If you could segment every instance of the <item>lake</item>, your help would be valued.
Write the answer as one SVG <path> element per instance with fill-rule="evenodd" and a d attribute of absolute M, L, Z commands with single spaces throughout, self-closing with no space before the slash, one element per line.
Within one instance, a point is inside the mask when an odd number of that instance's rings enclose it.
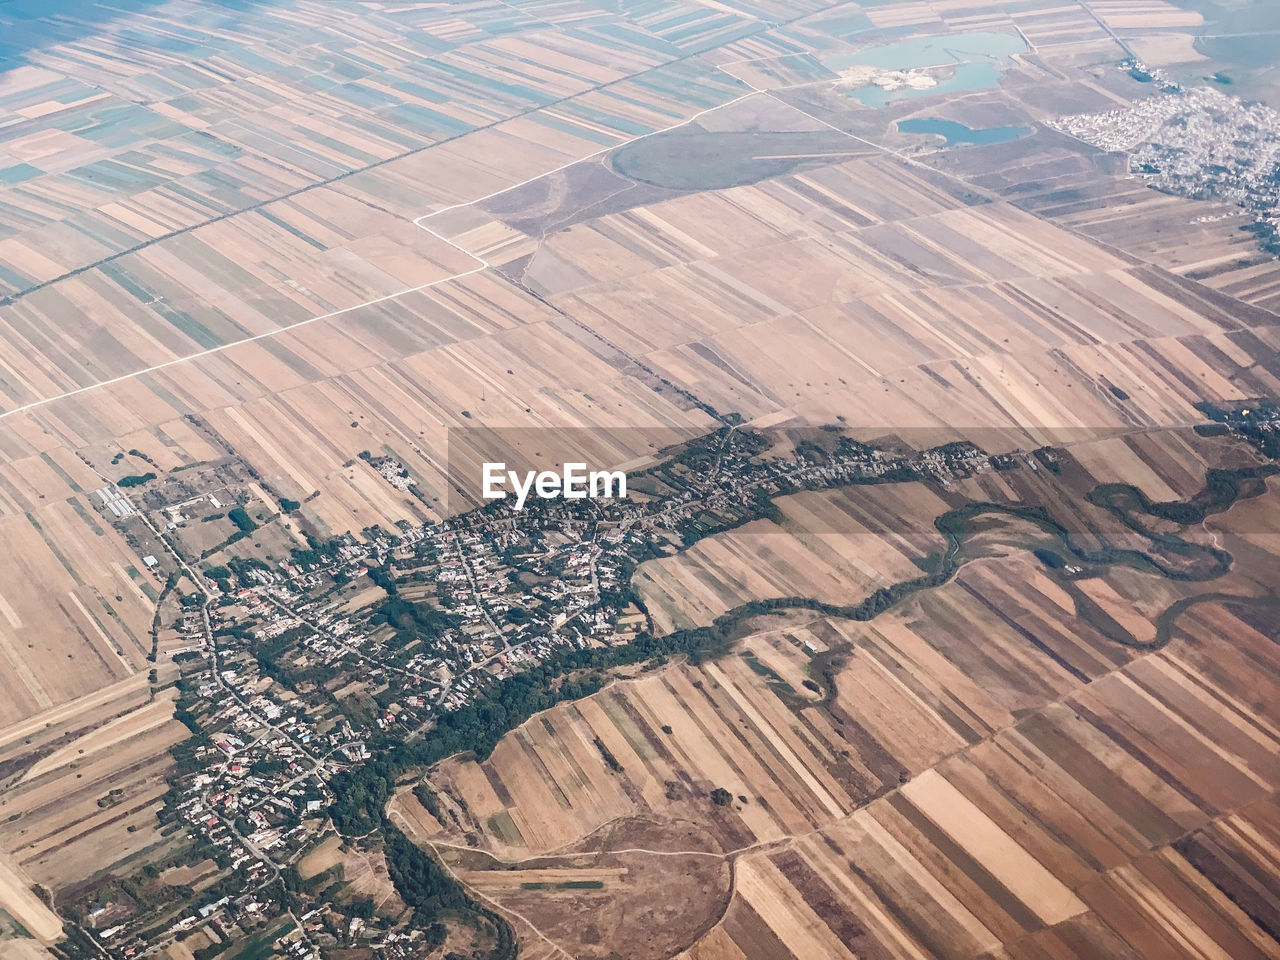
<path fill-rule="evenodd" d="M 1030 133 L 1032 128 L 1021 126 L 1006 126 L 983 128 L 971 128 L 961 123 L 949 120 L 934 118 L 912 118 L 896 122 L 897 129 L 904 133 L 942 136 L 948 146 L 964 143 L 986 145 L 1012 141 Z"/>
<path fill-rule="evenodd" d="M 952 75 L 931 87 L 920 89 L 906 87 L 889 91 L 873 83 L 851 90 L 852 95 L 868 106 L 878 108 L 897 100 L 942 94 L 977 91 L 996 87 L 1010 57 L 1027 51 L 1025 42 L 1015 34 L 977 31 L 967 33 L 927 36 L 876 46 L 850 54 L 823 60 L 823 65 L 837 73 L 860 65 L 895 71 L 944 67 L 951 68 Z"/>

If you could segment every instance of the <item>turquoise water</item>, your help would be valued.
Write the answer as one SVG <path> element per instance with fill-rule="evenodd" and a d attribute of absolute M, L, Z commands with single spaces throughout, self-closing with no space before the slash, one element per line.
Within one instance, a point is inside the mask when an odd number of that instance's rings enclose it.
<path fill-rule="evenodd" d="M 948 146 L 963 143 L 986 145 L 1011 141 L 1031 133 L 1030 128 L 1019 126 L 1005 126 L 975 129 L 954 121 L 935 118 L 913 118 L 896 122 L 897 129 L 904 133 L 942 136 Z"/>
<path fill-rule="evenodd" d="M 1024 41 L 1018 35 L 989 32 L 972 32 L 922 37 L 881 45 L 824 61 L 824 66 L 836 72 L 856 66 L 872 66 L 890 70 L 906 70 L 929 67 L 950 67 L 952 75 L 932 87 L 921 90 L 906 88 L 889 91 L 873 84 L 850 91 L 867 106 L 878 108 L 897 100 L 951 93 L 968 92 L 995 88 L 1010 56 L 1027 51 Z"/>

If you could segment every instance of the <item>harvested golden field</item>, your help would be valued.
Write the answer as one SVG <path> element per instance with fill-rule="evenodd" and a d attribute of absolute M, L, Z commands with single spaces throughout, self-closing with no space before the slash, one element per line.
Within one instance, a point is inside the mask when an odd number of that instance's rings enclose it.
<path fill-rule="evenodd" d="M 5 763 L 6 772 L 5 783 L 11 775 L 19 775 L 39 759 L 39 751 L 51 744 L 65 744 L 72 738 L 93 729 L 95 725 L 109 722 L 148 702 L 150 691 L 146 676 L 135 674 L 129 678 L 101 688 L 94 693 L 77 699 L 19 722 L 0 728 L 0 761 Z"/>
<path fill-rule="evenodd" d="M 492 10 L 374 10 L 356 2 L 267 11 L 231 30 L 221 12 L 180 0 L 158 10 L 87 20 L 3 65 L 0 108 L 12 120 L 0 145 L 0 394 L 0 446 L 9 465 L 0 484 L 0 534 L 17 559 L 0 599 L 0 666 L 10 680 L 0 701 L 0 726 L 63 703 L 137 670 L 150 611 L 127 571 L 138 562 L 112 535 L 73 514 L 72 500 L 102 484 L 87 463 L 115 481 L 114 454 L 141 447 L 165 470 L 222 455 L 184 416 L 198 413 L 272 484 L 308 504 L 308 520 L 330 534 L 434 516 L 444 493 L 445 429 L 476 421 L 547 426 L 620 426 L 617 446 L 626 453 L 625 427 L 675 424 L 705 430 L 709 417 L 508 281 L 493 276 L 474 253 L 413 222 L 419 214 L 467 203 L 679 121 L 744 92 L 733 79 L 637 27 L 609 28 L 620 16 L 574 26 L 571 40 L 539 18 L 515 15 L 519 30 L 489 29 Z M 425 505 L 354 465 L 359 451 L 391 449 L 420 477 Z M 209 30 L 217 50 L 173 39 L 188 30 Z M 345 82 L 320 92 L 305 77 L 334 70 Z M 60 471 L 68 477 L 31 491 L 29 478 Z"/>
<path fill-rule="evenodd" d="M 1252 337 L 1240 331 L 1266 325 L 1280 303 L 1280 266 L 1245 228 L 1249 218 L 1238 206 L 1211 199 L 1192 199 L 1150 189 L 1110 155 L 1086 149 L 1044 130 L 1020 140 L 1018 150 L 1001 146 L 923 153 L 920 160 L 1004 199 L 1032 215 L 1156 268 L 1138 271 L 1153 286 L 1182 303 L 1220 318 L 1224 333 L 1186 347 L 1220 373 L 1255 347 Z M 1153 65 L 1201 60 L 1188 31 L 1128 31 L 1133 48 Z M 1051 119 L 1062 112 L 1105 110 L 1120 107 L 1125 100 L 1115 92 L 1082 83 L 1065 90 L 1058 110 L 1039 110 L 1039 119 Z M 1011 120 L 1044 101 L 1028 87 L 1019 101 L 1004 94 L 979 103 L 951 105 L 946 113 L 960 121 L 976 121 L 994 107 Z M 859 131 L 879 141 L 882 131 Z M 1220 351 L 1230 358 L 1225 365 L 1216 356 Z"/>
<path fill-rule="evenodd" d="M 583 957 L 623 954 L 638 960 L 661 960 L 711 929 L 731 899 L 731 872 L 723 857 L 701 850 L 707 840 L 696 832 L 644 820 L 634 820 L 618 826 L 599 840 L 598 849 L 538 861 L 513 870 L 485 857 L 454 848 L 436 847 L 460 881 L 475 893 L 529 919 L 549 942 L 565 946 L 572 955 Z M 654 849 L 669 851 L 667 855 L 654 856 Z"/>
<path fill-rule="evenodd" d="M 1099 439 L 1091 430 L 1060 433 L 1053 469 L 1043 469 L 1034 457 L 1024 456 L 1021 470 L 986 470 L 942 484 L 917 482 L 863 485 L 788 495 L 776 499 L 777 516 L 703 538 L 676 554 L 643 562 L 632 579 L 660 634 L 707 624 L 751 600 L 800 597 L 845 607 L 858 604 L 878 590 L 918 578 L 935 563 L 948 542 L 934 521 L 965 502 L 1013 508 L 1045 507 L 1077 546 L 1155 550 L 1175 565 L 1183 562 L 1141 531 L 1161 535 L 1176 532 L 1179 527 L 1141 513 L 1126 498 L 1122 514 L 1138 526 L 1130 527 L 1102 500 L 1092 502 L 1090 492 L 1109 484 L 1122 484 L 1155 503 L 1186 500 L 1204 492 L 1207 469 L 1216 464 L 1243 466 L 1254 462 L 1248 448 L 1183 430 L 1135 430 Z M 1148 577 L 1118 565 L 1103 579 L 1082 578 L 1059 586 L 1041 570 L 1032 576 L 1054 593 L 1062 609 L 1070 609 L 1078 592 L 1119 620 L 1137 642 L 1152 642 L 1158 613 L 1186 593 L 1177 582 Z M 962 535 L 967 558 L 993 557 L 1038 548 L 1067 552 L 1048 529 L 995 510 L 965 527 Z M 1217 513 L 1182 533 L 1204 560 L 1204 549 L 1220 544 L 1219 525 L 1270 546 L 1278 529 L 1273 497 L 1241 498 L 1228 513 Z M 974 438 L 990 450 L 1009 446 L 1011 431 L 978 431 Z M 934 439 L 933 431 L 900 431 L 919 447 Z M 1206 565 L 1194 577 L 1211 572 Z"/>
<path fill-rule="evenodd" d="M 130 381 L 50 407 L 45 429 L 80 446 L 127 432 L 146 449 L 185 450 L 190 427 L 181 417 L 193 408 L 226 448 L 248 460 L 272 486 L 298 499 L 323 494 L 306 512 L 326 529 L 338 533 L 402 519 L 421 520 L 433 515 L 411 496 L 394 488 L 355 457 L 364 450 L 400 458 L 420 485 L 428 503 L 445 509 L 448 430 L 517 425 L 530 431 L 588 427 L 615 440 L 609 462 L 625 462 L 652 451 L 632 446 L 629 435 L 653 427 L 705 430 L 712 421 L 673 393 L 656 391 L 641 377 L 617 369 L 615 355 L 571 328 L 526 293 L 477 276 L 262 341 L 245 344 L 152 374 L 155 394 Z M 95 467 L 110 474 L 111 447 L 93 447 Z M 202 437 L 199 446 L 181 457 L 185 464 L 207 457 Z M 135 408 L 139 402 L 148 410 L 141 421 Z"/>
<path fill-rule="evenodd" d="M 49 907 L 38 898 L 32 890 L 32 879 L 7 857 L 0 854 L 0 907 L 19 922 L 29 933 L 41 943 L 47 944 L 52 943 L 61 937 L 62 921 Z M 4 938 L 3 942 L 6 952 L 11 949 L 10 941 Z"/>
<path fill-rule="evenodd" d="M 536 280 L 539 256 L 563 263 L 588 254 L 603 236 L 611 238 L 610 274 L 547 286 L 546 295 L 564 310 L 720 409 L 739 410 L 750 418 L 786 413 L 814 423 L 845 416 L 853 425 L 892 428 L 946 426 L 962 436 L 969 427 L 1051 426 L 1102 429 L 1135 422 L 1168 423 L 1197 418 L 1189 403 L 1206 396 L 1238 398 L 1240 386 L 1208 371 L 1195 370 L 1196 393 L 1172 373 L 1190 360 L 1183 342 L 1232 331 L 1238 324 L 1175 298 L 1141 268 L 1074 233 L 999 202 L 968 206 L 879 156 L 753 185 L 662 202 L 642 217 L 631 211 L 563 230 L 544 245 L 524 274 Z M 636 300 L 662 309 L 659 320 L 640 329 L 622 319 Z M 816 244 L 804 231 L 815 221 L 824 225 L 825 242 Z M 1103 385 L 1115 385 L 1133 400 L 1123 406 Z"/>
<path fill-rule="evenodd" d="M 85 762 L 100 753 L 115 750 L 132 738 L 148 734 L 173 719 L 175 695 L 173 691 L 167 691 L 152 702 L 102 726 L 44 757 L 23 775 L 22 782 L 30 781 L 69 765 Z"/>
<path fill-rule="evenodd" d="M 145 676 L 139 676 L 0 732 L 0 847 L 34 880 L 57 893 L 162 840 L 155 815 L 168 788 L 165 778 L 173 766 L 168 749 L 191 735 L 185 726 L 173 719 L 174 692 L 170 689 L 151 701 Z"/>
<path fill-rule="evenodd" d="M 335 834 L 325 839 L 313 849 L 307 851 L 297 864 L 298 875 L 305 880 L 343 863 L 344 855 L 341 849 L 343 840 Z"/>
<path fill-rule="evenodd" d="M 24 938 L 22 939 L 6 939 L 2 941 L 5 948 L 9 953 L 5 956 L 11 956 L 13 960 L 50 960 L 54 956 L 37 941 Z"/>
<path fill-rule="evenodd" d="M 4 392 L 30 401 L 56 384 L 64 390 L 410 289 L 476 267 L 469 254 L 414 226 L 412 215 L 509 185 L 634 135 L 637 123 L 655 124 L 697 109 L 668 88 L 684 74 L 675 52 L 588 27 L 574 32 L 571 55 L 558 31 L 487 31 L 488 11 L 373 11 L 349 2 L 266 12 L 230 28 L 220 13 L 181 0 L 156 10 L 87 26 L 88 36 L 57 34 L 6 69 L 0 104 L 17 125 L 0 145 L 4 210 L 0 294 L 12 373 Z M 318 90 L 305 78 L 333 68 L 351 83 Z M 218 37 L 216 49 L 172 39 L 185 29 Z M 700 63 L 707 85 L 727 100 L 731 84 Z M 193 72 L 181 80 L 171 75 L 175 56 Z M 615 84 L 631 98 L 599 93 Z M 448 43 L 461 23 L 466 40 Z"/>
<path fill-rule="evenodd" d="M 31 931 L 18 920 L 4 907 L 4 901 L 0 901 L 0 948 L 7 960 L 55 960 L 54 955 L 38 940 L 34 939 Z"/>
<path fill-rule="evenodd" d="M 0 468 L 0 536 L 9 556 L 4 583 L 0 585 L 0 672 L 6 677 L 5 696 L 0 698 L 0 728 L 128 677 L 143 664 L 150 645 L 147 633 L 160 581 L 144 571 L 144 564 L 117 530 L 94 510 L 99 504 L 91 492 L 103 482 L 68 450 L 55 448 L 50 453 L 14 458 Z"/>
<path fill-rule="evenodd" d="M 110 866 L 185 843 L 186 827 L 156 828 L 171 747 L 189 735 L 140 672 L 199 639 L 173 594 L 153 621 L 173 560 L 156 534 L 111 487 L 141 498 L 234 463 L 249 477 L 232 494 L 263 526 L 221 512 L 171 536 L 194 562 L 266 564 L 334 534 L 436 520 L 460 509 L 450 469 L 475 472 L 478 427 L 524 430 L 521 454 L 629 465 L 655 456 L 651 431 L 697 436 L 725 425 L 831 427 L 918 447 L 970 438 L 995 451 L 1054 444 L 1069 452 L 966 478 L 784 497 L 774 515 L 642 566 L 632 624 L 665 635 L 714 622 L 753 601 L 799 596 L 816 609 L 743 621 L 718 660 L 678 662 L 533 718 L 484 757 L 447 760 L 419 799 L 402 790 L 389 815 L 518 928 L 529 956 L 806 960 L 811 957 L 1276 956 L 1279 743 L 1273 598 L 1280 541 L 1275 481 L 1257 481 L 1230 511 L 1182 525 L 1167 503 L 1199 494 L 1216 444 L 1175 430 L 1203 418 L 1198 405 L 1280 395 L 1275 357 L 1280 271 L 1234 206 L 1154 194 L 1114 154 L 1071 139 L 1049 123 L 1065 109 L 1122 111 L 1154 90 L 1115 63 L 1136 53 L 1155 64 L 1199 63 L 1201 15 L 1164 0 L 949 2 L 381 3 L 299 0 L 253 7 L 169 0 L 37 17 L 49 39 L 8 54 L 27 17 L 0 9 L 0 540 L 8 558 L 0 594 L 0 903 L 46 941 L 58 933 L 30 883 L 64 892 Z M 943 84 L 961 71 L 953 36 L 989 30 L 1011 53 L 984 57 L 990 88 L 867 101 L 841 66 L 888 39 L 937 39 Z M 341 866 L 349 898 L 369 898 L 383 914 L 407 914 L 378 845 L 343 847 L 333 839 L 301 860 L 309 878 Z M 403 712 L 381 670 L 351 670 L 324 692 L 327 737 L 347 708 L 394 730 Z M 1012 141 L 956 149 L 898 125 L 935 116 L 1015 130 Z M 212 920 L 186 944 L 162 945 L 172 960 L 192 960 L 220 942 Z M 469 660 L 498 677 L 520 659 L 497 650 Z M 888 590 L 943 571 L 949 582 L 905 598 Z M 351 607 L 398 597 L 390 587 L 349 592 Z M 404 604 L 447 595 L 425 575 Z M 452 676 L 431 692 L 465 700 L 471 685 Z M 294 683 L 283 712 L 314 713 Z M 414 636 L 419 663 L 447 653 Z M 334 741 L 311 759 L 345 767 Z M 595 629 L 567 615 L 550 629 Z"/>
<path fill-rule="evenodd" d="M 372 901 L 376 910 L 390 916 L 397 916 L 405 910 L 405 905 L 400 899 L 389 877 L 386 859 L 380 851 L 369 851 L 355 848 L 346 852 L 341 861 L 342 877 L 346 882 L 343 894 L 351 899 L 367 899 Z"/>

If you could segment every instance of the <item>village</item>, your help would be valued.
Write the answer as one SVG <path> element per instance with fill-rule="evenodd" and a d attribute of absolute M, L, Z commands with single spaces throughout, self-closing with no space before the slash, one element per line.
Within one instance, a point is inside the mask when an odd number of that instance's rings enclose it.
<path fill-rule="evenodd" d="M 1212 85 L 1183 87 L 1158 70 L 1133 59 L 1121 66 L 1135 76 L 1151 84 L 1160 92 L 1129 107 L 1098 113 L 1064 117 L 1051 126 L 1105 151 L 1127 153 L 1130 174 L 1143 179 L 1160 190 L 1186 197 L 1231 203 L 1254 220 L 1254 228 L 1271 254 L 1280 251 L 1277 211 L 1280 207 L 1280 112 L 1263 103 L 1246 101 Z M 1230 83 L 1222 77 L 1214 77 L 1214 83 Z"/>
<path fill-rule="evenodd" d="M 220 881 L 156 908 L 96 902 L 85 911 L 84 927 L 100 952 L 126 960 L 147 956 L 199 932 L 206 945 L 195 960 L 216 956 L 222 942 L 249 935 L 281 941 L 296 960 L 319 960 L 316 944 L 373 946 L 390 958 L 413 956 L 422 933 L 369 917 L 336 897 L 333 873 L 304 877 L 297 864 L 335 830 L 328 816 L 334 776 L 377 759 L 386 750 L 430 736 L 436 718 L 480 701 L 494 686 L 565 650 L 599 650 L 627 644 L 654 627 L 630 585 L 631 573 L 643 561 L 675 553 L 708 535 L 776 514 L 776 496 L 857 483 L 928 481 L 943 485 L 983 471 L 1052 467 L 1053 451 L 989 455 L 968 442 L 922 451 L 891 452 L 846 439 L 834 428 L 818 442 L 803 441 L 787 457 L 763 456 L 770 443 L 752 431 L 729 427 L 686 448 L 635 480 L 632 498 L 606 501 L 540 500 L 519 513 L 502 500 L 443 522 L 379 532 L 365 540 L 341 536 L 278 563 L 194 561 L 173 548 L 172 510 L 140 510 L 115 488 L 103 508 L 154 525 L 182 599 L 171 625 L 179 644 L 169 652 L 180 670 L 178 715 L 193 736 L 174 750 L 177 771 L 163 817 L 182 824 L 192 845 L 221 868 Z M 402 480 L 398 467 L 385 458 L 375 466 L 391 484 Z"/>

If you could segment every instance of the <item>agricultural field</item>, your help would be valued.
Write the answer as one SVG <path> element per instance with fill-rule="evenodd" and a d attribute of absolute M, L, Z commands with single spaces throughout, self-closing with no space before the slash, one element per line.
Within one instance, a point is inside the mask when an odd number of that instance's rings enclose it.
<path fill-rule="evenodd" d="M 299 859 L 297 867 L 299 876 L 304 880 L 309 880 L 315 876 L 343 864 L 342 841 L 337 835 L 333 835 L 311 850 Z"/>
<path fill-rule="evenodd" d="M 0 730 L 0 846 L 5 852 L 0 867 L 8 878 L 0 906 L 18 918 L 36 937 L 49 943 L 61 936 L 62 921 L 28 891 L 42 889 L 54 898 L 90 879 L 91 872 L 106 871 L 145 851 L 152 855 L 173 842 L 161 836 L 154 816 L 167 786 L 164 779 L 173 766 L 167 749 L 189 737 L 187 729 L 173 719 L 173 690 L 152 698 L 145 674 L 135 676 Z M 85 864 L 96 864 L 95 871 L 86 872 Z"/>
<path fill-rule="evenodd" d="M 710 624 L 725 613 L 755 599 L 802 597 L 851 608 L 878 590 L 916 578 L 932 567 L 949 543 L 935 521 L 945 512 L 967 502 L 1008 506 L 1039 505 L 1048 508 L 1077 547 L 1150 550 L 1199 579 L 1214 572 L 1214 561 L 1204 553 L 1192 564 L 1190 552 L 1177 557 L 1149 541 L 1142 529 L 1164 534 L 1174 529 L 1151 517 L 1135 530 L 1107 506 L 1113 502 L 1089 497 L 1101 485 L 1123 483 L 1155 503 L 1187 500 L 1202 492 L 1210 465 L 1242 467 L 1250 461 L 1241 451 L 1191 431 L 1143 430 L 1099 440 L 1080 432 L 1057 448 L 1051 470 L 1038 462 L 1030 469 L 984 472 L 939 486 L 921 483 L 854 485 L 828 491 L 808 491 L 776 499 L 776 515 L 698 540 L 673 555 L 644 562 L 631 579 L 659 634 Z M 1011 548 L 1062 550 L 1047 530 L 1024 519 L 998 515 L 969 524 L 960 556 L 970 559 L 1002 556 Z M 1158 588 L 1153 600 L 1131 615 L 1107 584 L 1143 576 L 1136 571 L 1115 567 L 1106 580 L 1077 579 L 1067 589 L 1116 612 L 1134 630 L 1153 640 L 1155 614 L 1180 596 L 1175 585 Z M 1277 532 L 1268 497 L 1238 502 L 1229 517 L 1256 517 L 1255 540 L 1265 542 Z M 976 435 L 996 450 L 1009 443 L 1007 431 L 984 431 Z M 1202 530 L 1187 533 L 1202 548 L 1218 541 Z"/>
<path fill-rule="evenodd" d="M 762 942 L 786 944 L 787 954 L 930 956 L 945 945 L 957 956 L 1034 944 L 1075 955 L 1152 956 L 1211 950 L 1226 956 L 1272 956 L 1275 948 L 1274 904 L 1258 896 L 1249 869 L 1270 871 L 1264 851 L 1274 840 L 1274 776 L 1261 735 L 1230 691 L 1257 689 L 1257 665 L 1235 646 L 1230 667 L 1216 663 L 1228 648 L 1206 623 L 1270 647 L 1251 614 L 1208 604 L 1187 622 L 1185 638 L 1035 712 L 990 739 L 941 762 L 845 820 L 784 848 L 746 855 L 739 864 L 739 898 L 715 933 L 689 951 L 689 957 L 718 956 L 728 943 L 747 950 Z M 861 866 L 856 876 L 845 868 L 851 858 Z"/>
<path fill-rule="evenodd" d="M 3 905 L 3 916 L 12 918 L 0 936 L 0 944 L 4 944 L 5 950 L 24 951 L 33 957 L 42 956 L 38 945 L 52 943 L 61 937 L 62 923 L 59 917 L 32 892 L 30 879 L 21 869 L 4 858 L 0 863 L 0 901 Z"/>
<path fill-rule="evenodd" d="M 0 535 L 11 557 L 0 593 L 0 663 L 6 679 L 5 696 L 0 698 L 0 728 L 130 676 L 142 665 L 150 646 L 147 633 L 159 585 L 124 536 L 94 511 L 102 506 L 93 493 L 103 482 L 65 448 L 52 453 L 11 459 L 0 470 Z"/>
<path fill-rule="evenodd" d="M 169 748 L 186 739 L 190 732 L 173 718 L 173 690 L 166 691 L 149 701 L 144 675 L 142 684 L 127 681 L 108 690 L 116 695 L 109 700 L 101 696 L 72 703 L 76 710 L 65 718 L 43 715 L 37 732 L 5 734 L 5 769 L 14 771 L 6 777 L 0 807 L 0 844 L 18 867 L 35 882 L 52 891 L 64 891 L 89 878 L 84 865 L 95 864 L 100 871 L 168 842 L 160 833 L 155 814 L 167 789 L 165 778 L 172 768 Z"/>
<path fill-rule="evenodd" d="M 0 944 L 6 952 L 6 957 L 12 956 L 16 960 L 52 960 L 52 956 L 39 941 L 33 938 L 29 930 L 0 907 Z"/>
<path fill-rule="evenodd" d="M 974 518 L 962 537 L 957 577 L 868 621 L 780 610 L 741 629 L 733 649 L 711 660 L 673 664 L 536 716 L 503 739 L 483 763 L 464 755 L 439 764 L 422 786 L 396 796 L 390 816 L 414 841 L 433 851 L 474 895 L 501 908 L 535 949 L 548 941 L 577 956 L 609 955 L 594 939 L 600 925 L 565 924 L 566 912 L 606 918 L 652 899 L 637 857 L 731 867 L 731 888 L 699 880 L 699 889 L 674 891 L 658 927 L 685 943 L 651 942 L 630 927 L 612 926 L 602 941 L 652 956 L 884 956 L 981 955 L 1034 942 L 1083 955 L 1182 955 L 1190 943 L 1231 956 L 1269 956 L 1275 951 L 1275 904 L 1258 893 L 1256 870 L 1267 871 L 1276 782 L 1274 711 L 1264 705 L 1274 673 L 1276 535 L 1280 506 L 1272 478 L 1194 528 L 1109 510 L 1124 500 L 1098 494 L 1117 473 L 1132 476 L 1149 498 L 1195 499 L 1209 465 L 1247 466 L 1240 450 L 1193 431 L 1158 431 L 1062 447 L 1051 471 L 980 474 L 938 494 L 905 483 L 780 499 L 780 517 L 707 538 L 671 559 L 651 561 L 636 574 L 653 611 L 700 608 L 672 584 L 736 584 L 741 590 L 672 630 L 707 622 L 750 597 L 821 595 L 823 581 L 795 582 L 788 551 L 870 536 L 865 517 L 925 552 L 927 524 L 949 501 L 1043 503 L 1059 521 L 1056 549 L 1091 557 L 1082 568 L 1054 553 L 1053 529 L 1015 517 Z M 735 582 L 733 558 L 746 537 L 787 546 L 755 549 L 754 582 Z M 1102 544 L 1147 551 L 1165 570 L 1103 560 Z M 835 589 L 849 609 L 887 577 L 863 573 Z M 842 533 L 815 534 L 841 525 L 796 522 L 833 503 L 844 504 Z M 1210 550 L 1229 550 L 1231 566 L 1209 564 Z M 1257 839 L 1253 849 L 1228 838 L 1238 829 Z"/>

